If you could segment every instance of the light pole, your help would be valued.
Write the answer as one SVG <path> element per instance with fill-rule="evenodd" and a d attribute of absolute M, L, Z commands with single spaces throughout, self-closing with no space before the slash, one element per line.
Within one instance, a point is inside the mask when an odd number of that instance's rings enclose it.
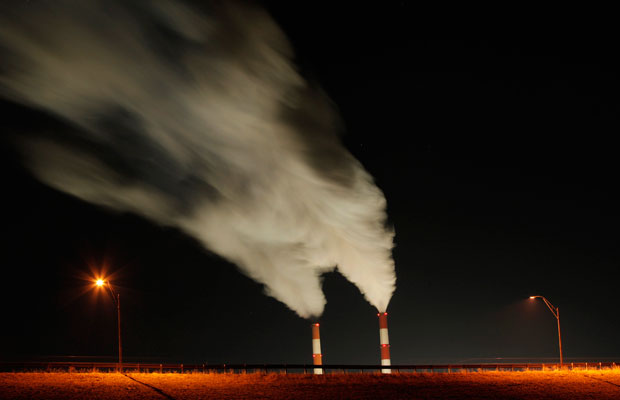
<path fill-rule="evenodd" d="M 118 357 L 119 371 L 122 372 L 122 353 L 121 330 L 121 324 L 120 301 L 120 295 L 114 291 L 110 283 L 102 279 L 97 279 L 95 283 L 99 288 L 105 286 L 108 290 L 113 299 L 117 309 L 117 317 L 118 339 Z"/>
<path fill-rule="evenodd" d="M 562 344 L 561 337 L 560 324 L 559 309 L 558 307 L 554 307 L 545 297 L 538 295 L 528 297 L 532 300 L 536 298 L 541 298 L 548 307 L 553 314 L 557 321 L 558 334 L 559 346 L 560 364 L 560 368 L 564 367 L 563 366 Z"/>

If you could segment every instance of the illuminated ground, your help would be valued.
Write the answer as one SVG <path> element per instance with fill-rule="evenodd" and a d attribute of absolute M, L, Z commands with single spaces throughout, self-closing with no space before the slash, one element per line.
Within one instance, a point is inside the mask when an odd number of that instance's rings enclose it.
<path fill-rule="evenodd" d="M 487 399 L 620 399 L 620 369 L 597 371 L 535 372 L 427 373 L 382 375 L 374 374 L 340 374 L 321 376 L 289 374 L 225 374 L 129 373 L 125 375 L 114 373 L 0 373 L 0 398 L 5 399 L 231 399 L 455 399 L 464 398 Z"/>

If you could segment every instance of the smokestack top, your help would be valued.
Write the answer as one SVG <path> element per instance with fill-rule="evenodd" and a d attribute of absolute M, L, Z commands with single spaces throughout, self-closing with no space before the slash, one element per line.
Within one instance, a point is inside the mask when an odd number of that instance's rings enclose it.
<path fill-rule="evenodd" d="M 379 318 L 380 329 L 387 329 L 387 314 L 386 312 L 384 313 L 380 313 L 378 314 Z"/>
<path fill-rule="evenodd" d="M 320 339 L 319 323 L 313 323 L 312 326 L 312 335 L 313 339 Z"/>

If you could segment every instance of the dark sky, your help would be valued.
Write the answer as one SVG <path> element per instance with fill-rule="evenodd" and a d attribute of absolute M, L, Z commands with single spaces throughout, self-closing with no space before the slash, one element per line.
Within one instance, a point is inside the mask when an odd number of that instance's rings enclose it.
<path fill-rule="evenodd" d="M 565 360 L 608 360 L 620 358 L 617 282 L 613 279 L 618 268 L 617 151 L 615 140 L 618 130 L 618 63 L 609 56 L 608 42 L 591 36 L 575 40 L 559 36 L 501 36 L 491 32 L 479 39 L 428 40 L 419 11 L 398 1 L 337 9 L 306 2 L 286 5 L 274 2 L 266 6 L 292 41 L 302 73 L 322 86 L 338 107 L 346 129 L 345 146 L 361 161 L 387 196 L 389 220 L 395 227 L 397 288 L 388 310 L 393 363 L 484 361 L 494 357 L 554 360 L 557 355 L 557 321 L 541 301 L 530 301 L 527 296 L 540 293 L 560 309 Z M 35 181 L 19 164 L 5 140 L 2 149 L 3 200 L 0 250 L 2 265 L 0 360 L 60 356 L 114 357 L 116 353 L 116 312 L 109 297 L 90 288 L 89 277 L 102 271 L 111 276 L 122 297 L 124 355 L 129 360 L 224 363 L 311 363 L 311 323 L 263 293 L 261 286 L 181 232 L 155 225 L 139 217 L 107 211 L 62 194 Z M 324 363 L 379 363 L 379 343 L 377 313 L 354 286 L 337 273 L 325 274 L 324 289 L 328 302 L 320 321 Z M 30 109 L 3 101 L 3 131 L 27 124 L 52 128 L 61 123 Z M 455 28 L 452 37 L 463 38 Z"/>

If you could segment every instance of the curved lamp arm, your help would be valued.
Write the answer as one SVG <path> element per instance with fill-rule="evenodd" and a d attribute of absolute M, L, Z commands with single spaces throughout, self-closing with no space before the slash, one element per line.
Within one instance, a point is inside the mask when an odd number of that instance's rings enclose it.
<path fill-rule="evenodd" d="M 558 308 L 553 306 L 545 297 L 538 295 L 534 296 L 530 296 L 530 299 L 541 298 L 548 307 L 555 317 L 557 319 L 559 319 L 559 310 Z"/>

